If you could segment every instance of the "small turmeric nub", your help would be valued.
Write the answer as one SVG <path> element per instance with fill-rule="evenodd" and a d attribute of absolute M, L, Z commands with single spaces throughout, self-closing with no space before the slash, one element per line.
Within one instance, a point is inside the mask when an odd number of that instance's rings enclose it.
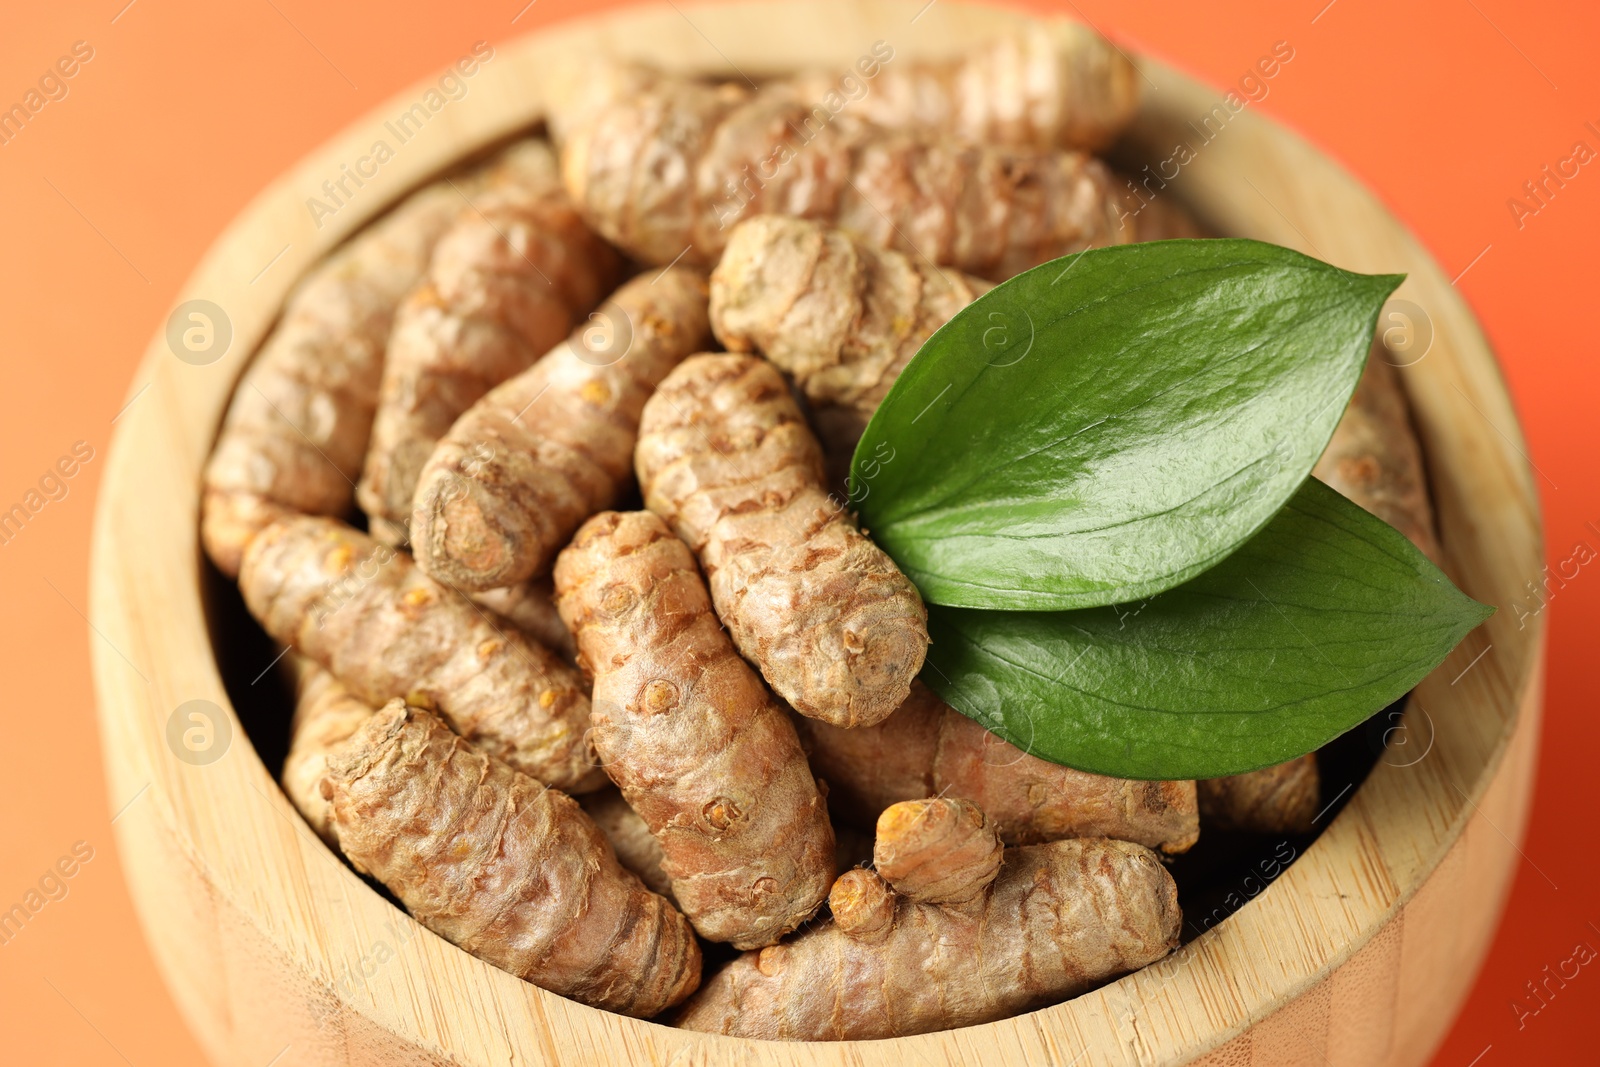
<path fill-rule="evenodd" d="M 916 801 L 898 803 L 885 810 L 877 821 L 874 864 L 878 873 L 908 899 L 924 903 L 959 903 L 969 900 L 993 881 L 1000 868 L 1003 845 L 981 808 L 967 800 L 946 802 Z"/>

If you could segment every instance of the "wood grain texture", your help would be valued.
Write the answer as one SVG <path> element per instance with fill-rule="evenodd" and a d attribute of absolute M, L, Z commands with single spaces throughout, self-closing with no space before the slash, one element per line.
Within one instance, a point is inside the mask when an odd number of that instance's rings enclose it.
<path fill-rule="evenodd" d="M 569 1003 L 492 968 L 425 931 L 358 880 L 297 817 L 233 718 L 208 637 L 196 530 L 200 472 L 234 380 L 272 323 L 291 281 L 355 228 L 447 165 L 539 119 L 543 75 L 557 59 L 608 53 L 644 57 L 678 69 L 765 74 L 813 64 L 846 65 L 881 38 L 902 58 L 951 51 L 1021 21 L 1005 11 L 940 3 L 912 22 L 923 3 L 825 1 L 638 8 L 504 45 L 465 98 L 443 111 L 320 230 L 303 203 L 338 166 L 366 152 L 385 120 L 422 92 L 403 93 L 270 186 L 210 250 L 181 296 L 217 301 L 235 328 L 228 355 L 207 367 L 180 363 L 156 336 L 138 379 L 152 386 L 118 424 L 97 514 L 91 584 L 95 671 L 112 805 L 140 797 L 114 824 L 133 895 L 156 956 L 187 1018 L 216 1062 L 231 1064 L 448 1064 L 561 1063 L 813 1065 L 930 1063 L 1225 1064 L 1410 1064 L 1423 1062 L 1442 1036 L 1488 946 L 1518 855 L 1532 777 L 1541 695 L 1542 621 L 1519 629 L 1511 611 L 1494 616 L 1417 689 L 1405 722 L 1410 749 L 1392 750 L 1313 846 L 1257 899 L 1166 961 L 1071 1002 L 1001 1023 L 895 1041 L 825 1045 L 750 1043 L 671 1030 Z M 1436 331 L 1429 355 L 1402 370 L 1429 457 L 1450 575 L 1478 600 L 1508 605 L 1542 560 L 1536 501 L 1516 421 L 1493 358 L 1468 310 L 1434 262 L 1355 180 L 1292 135 L 1246 111 L 1203 147 L 1168 189 L 1218 232 L 1276 241 L 1354 270 L 1410 273 L 1399 294 L 1425 307 Z M 1146 63 L 1147 99 L 1135 130 L 1117 150 L 1122 162 L 1162 159 L 1219 97 L 1158 64 Z M 234 737 L 223 757 L 203 767 L 180 761 L 165 742 L 168 716 L 195 698 L 223 707 Z M 288 241 L 281 265 L 253 286 L 250 279 Z"/>

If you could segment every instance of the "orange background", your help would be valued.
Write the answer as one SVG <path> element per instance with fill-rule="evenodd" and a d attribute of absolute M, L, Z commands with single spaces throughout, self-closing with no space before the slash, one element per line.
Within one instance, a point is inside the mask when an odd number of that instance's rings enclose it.
<path fill-rule="evenodd" d="M 0 909 L 10 907 L 81 840 L 94 854 L 0 954 L 0 1060 L 33 1064 L 188 1064 L 200 1057 L 156 974 L 124 888 L 108 821 L 125 798 L 106 796 L 93 717 L 86 622 L 88 529 L 112 419 L 126 401 L 136 361 L 205 248 L 262 186 L 326 137 L 482 38 L 494 43 L 597 6 L 553 0 L 463 0 L 417 8 L 374 2 L 139 0 L 63 0 L 50 4 L 8 4 L 0 47 L 0 104 L 19 99 L 76 40 L 88 41 L 94 57 L 0 155 L 0 322 L 5 342 L 0 417 L 0 511 L 17 501 L 80 439 L 96 455 L 0 554 L 0 649 L 9 696 L 0 762 Z M 1544 501 L 1548 558 L 1562 561 L 1580 541 L 1600 550 L 1600 475 L 1594 443 L 1600 386 L 1593 331 L 1600 210 L 1600 164 L 1591 164 L 1521 226 L 1506 202 L 1581 139 L 1600 150 L 1600 79 L 1600 7 L 1588 1 L 1536 5 L 1503 0 L 1293 0 L 1188 4 L 1084 0 L 1062 6 L 1127 44 L 1220 85 L 1234 82 L 1280 39 L 1296 49 L 1259 107 L 1347 163 L 1416 231 L 1469 298 L 1499 354 L 1521 412 Z M 1600 949 L 1592 756 L 1600 747 L 1592 700 L 1600 626 L 1600 571 L 1585 569 L 1550 597 L 1549 700 L 1533 819 L 1504 924 L 1469 1004 L 1435 1062 L 1455 1066 L 1592 1060 L 1600 975 L 1587 968 L 1520 1024 L 1513 1000 L 1538 1008 L 1524 987 L 1585 942 Z"/>

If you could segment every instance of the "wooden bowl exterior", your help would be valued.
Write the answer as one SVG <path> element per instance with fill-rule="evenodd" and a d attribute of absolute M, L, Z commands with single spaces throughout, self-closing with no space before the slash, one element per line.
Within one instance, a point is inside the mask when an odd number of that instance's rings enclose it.
<path fill-rule="evenodd" d="M 362 883 L 299 820 L 233 717 L 207 633 L 197 529 L 199 475 L 233 385 L 300 273 L 376 213 L 447 165 L 539 119 L 542 74 L 556 58 L 617 53 L 689 70 L 765 73 L 811 64 L 846 65 L 881 38 L 901 57 L 952 51 L 1022 20 L 1004 11 L 942 3 L 918 15 L 922 0 L 823 1 L 647 7 L 578 22 L 503 46 L 469 86 L 319 230 L 304 201 L 379 138 L 383 122 L 419 98 L 421 86 L 379 109 L 268 188 L 213 246 L 183 294 L 221 304 L 235 330 L 231 350 L 212 366 L 187 366 L 154 339 L 135 384 L 149 392 L 120 419 L 97 515 L 92 568 L 94 663 L 111 798 L 120 850 L 148 938 L 183 1012 L 218 1064 L 372 1063 L 879 1064 L 968 1062 L 1114 1064 L 1412 1064 L 1424 1061 L 1448 1027 L 1488 946 L 1516 864 L 1529 801 L 1540 712 L 1543 630 L 1503 609 L 1417 689 L 1405 722 L 1412 756 L 1383 760 L 1324 834 L 1256 899 L 1165 962 L 1068 1003 L 995 1024 L 895 1041 L 812 1045 L 750 1042 L 686 1033 L 593 1010 L 527 985 L 436 938 Z M 1480 601 L 1511 606 L 1542 564 L 1537 501 L 1512 408 L 1487 343 L 1447 277 L 1392 216 L 1347 173 L 1289 133 L 1245 110 L 1198 151 L 1171 189 L 1218 231 L 1284 243 L 1356 271 L 1409 273 L 1400 293 L 1428 310 L 1435 336 L 1427 357 L 1403 370 L 1428 452 L 1452 578 Z M 1159 64 L 1145 62 L 1146 106 L 1129 141 L 1134 158 L 1161 160 L 1219 97 Z M 194 698 L 226 708 L 234 740 L 220 760 L 201 767 L 178 760 L 165 741 L 169 714 Z"/>

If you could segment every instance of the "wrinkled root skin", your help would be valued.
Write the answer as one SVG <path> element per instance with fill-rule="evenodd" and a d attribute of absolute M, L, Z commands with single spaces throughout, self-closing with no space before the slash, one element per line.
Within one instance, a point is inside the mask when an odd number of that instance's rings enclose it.
<path fill-rule="evenodd" d="M 883 1038 L 933 1032 L 1001 1019 L 1067 999 L 1120 974 L 1154 963 L 1177 946 L 1181 920 L 1175 884 L 1155 854 L 1137 844 L 1101 839 L 1081 839 L 1005 849 L 1000 862 L 992 860 L 1000 845 L 990 829 L 985 843 L 982 818 L 954 812 L 922 831 L 927 818 L 917 812 L 884 814 L 874 855 L 893 878 L 863 868 L 847 872 L 837 880 L 829 899 L 836 919 L 758 952 L 746 953 L 709 978 L 674 1021 L 682 1028 L 749 1038 L 821 1041 Z M 941 851 L 954 866 L 939 878 Z M 964 802 L 926 801 L 931 810 Z M 921 838 L 896 842 L 893 833 Z"/>
<path fill-rule="evenodd" d="M 632 482 L 633 457 L 642 409 L 654 389 L 673 367 L 709 341 L 706 278 L 688 267 L 644 274 L 622 286 L 585 324 L 526 371 L 496 387 L 462 415 L 438 443 L 417 481 L 410 528 L 418 565 L 438 581 L 469 591 L 512 585 L 547 575 L 556 555 L 586 518 L 615 504 Z"/>
<path fill-rule="evenodd" d="M 571 196 L 597 231 L 642 262 L 661 265 L 683 255 L 683 263 L 714 266 L 736 221 L 760 214 L 779 213 L 809 218 L 858 234 L 873 245 L 920 256 L 995 281 L 1075 251 L 1140 239 L 1138 220 L 1127 216 L 1121 182 L 1101 161 L 1078 151 L 984 144 L 914 128 L 888 129 L 847 110 L 818 125 L 812 101 L 793 84 L 778 83 L 756 90 L 663 75 L 636 81 L 638 90 L 609 101 L 576 105 L 584 121 L 563 123 L 562 177 Z"/>
<path fill-rule="evenodd" d="M 1412 423 L 1410 409 L 1396 370 L 1380 340 L 1374 342 L 1367 364 L 1350 403 L 1312 473 L 1358 505 L 1396 528 L 1436 564 L 1442 559 L 1421 447 Z"/>
<path fill-rule="evenodd" d="M 554 347 L 615 283 L 621 267 L 617 254 L 586 227 L 561 188 L 547 149 L 538 164 L 527 166 L 514 181 L 502 182 L 440 237 L 424 278 L 398 307 L 384 358 L 381 387 L 357 496 L 375 537 L 399 545 L 408 535 L 417 481 L 436 445 L 461 415 L 493 387 L 528 368 Z"/>
<path fill-rule="evenodd" d="M 606 770 L 658 839 L 675 898 L 703 937 L 745 949 L 769 945 L 814 915 L 833 882 L 835 842 L 825 804 L 788 717 L 722 631 L 690 550 L 651 512 L 605 512 L 589 520 L 559 558 L 555 573 L 559 609 L 579 642 L 580 662 L 593 676 L 593 742 Z"/>
<path fill-rule="evenodd" d="M 618 790 L 613 788 L 585 794 L 577 799 L 608 839 L 625 867 L 637 875 L 655 892 L 672 899 L 671 880 L 663 870 L 664 856 L 661 846 L 643 819 L 627 803 Z M 872 834 L 847 826 L 835 828 L 835 869 L 843 872 L 872 862 L 873 843 Z"/>
<path fill-rule="evenodd" d="M 1312 832 L 1320 803 L 1320 776 L 1315 752 L 1281 764 L 1242 774 L 1197 782 L 1201 823 L 1208 828 L 1262 834 L 1303 834 Z"/>
<path fill-rule="evenodd" d="M 778 370 L 762 359 L 737 354 L 701 354 L 679 364 L 645 406 L 635 464 L 646 502 L 696 553 L 706 573 L 714 605 L 741 653 L 757 666 L 773 690 L 801 714 L 846 727 L 879 723 L 904 701 L 927 652 L 926 610 L 914 585 L 824 492 L 820 449 Z"/>
<path fill-rule="evenodd" d="M 730 351 L 759 352 L 793 378 L 814 409 L 842 407 L 869 417 L 922 344 L 953 315 L 991 287 L 989 283 L 951 270 L 943 271 L 903 253 L 878 249 L 846 233 L 806 219 L 769 215 L 749 219 L 732 230 L 725 252 L 711 278 L 711 315 L 714 332 Z"/>
<path fill-rule="evenodd" d="M 349 511 L 371 430 L 381 378 L 385 345 L 397 306 L 424 273 L 432 248 L 464 207 L 461 194 L 442 182 L 416 193 L 348 243 L 306 278 L 287 302 L 282 319 L 248 367 L 235 392 L 205 473 L 201 533 L 207 554 L 224 574 L 236 578 L 245 548 L 257 533 L 275 520 L 296 513 L 339 515 Z M 476 182 L 463 178 L 462 184 L 475 190 Z"/>
<path fill-rule="evenodd" d="M 839 823 L 867 827 L 891 804 L 928 797 L 947 796 L 975 801 L 985 811 L 1007 844 L 1034 844 L 1070 837 L 1115 837 L 1175 855 L 1190 849 L 1200 834 L 1194 781 L 1145 782 L 1101 776 L 1054 764 L 1023 752 L 949 706 L 919 681 L 913 683 L 909 698 L 892 716 L 873 727 L 842 729 L 809 719 L 799 723 L 815 772 L 828 783 L 830 808 Z"/>
<path fill-rule="evenodd" d="M 611 845 L 622 865 L 637 876 L 652 891 L 674 901 L 671 880 L 663 868 L 664 857 L 660 844 L 651 832 L 649 825 L 632 809 L 618 789 L 608 788 L 576 798 L 584 810 L 593 820 Z"/>
<path fill-rule="evenodd" d="M 310 826 L 331 846 L 337 847 L 330 810 L 321 788 L 329 754 L 350 738 L 374 713 L 372 706 L 356 698 L 328 672 L 306 661 L 296 665 L 298 697 L 290 731 L 290 746 L 279 777 L 285 793 Z"/>
<path fill-rule="evenodd" d="M 583 792 L 606 784 L 585 740 L 591 709 L 581 678 L 552 652 L 422 574 L 406 555 L 381 544 L 334 519 L 302 517 L 270 526 L 254 539 L 245 557 L 239 583 L 247 606 L 273 639 L 289 645 L 333 674 L 354 696 L 375 707 L 397 697 L 438 712 L 459 733 L 491 755 L 558 788 Z"/>
<path fill-rule="evenodd" d="M 356 867 L 381 881 L 424 926 L 479 958 L 546 989 L 593 1006 L 648 1018 L 682 1001 L 698 984 L 702 959 L 691 928 L 681 914 L 622 867 L 597 827 L 571 798 L 477 751 L 430 714 L 395 701 L 373 716 L 330 760 L 325 788 L 341 848 Z"/>
<path fill-rule="evenodd" d="M 575 665 L 577 645 L 561 619 L 553 601 L 553 586 L 549 578 L 545 577 L 511 586 L 467 593 L 473 602 L 494 612 L 512 623 L 539 643 L 557 652 L 568 665 Z"/>
<path fill-rule="evenodd" d="M 1127 56 L 1100 35 L 1083 27 L 1063 41 L 1047 34 L 1006 34 L 945 60 L 892 59 L 879 67 L 866 93 L 848 107 L 884 127 L 936 131 L 978 142 L 1045 148 L 1059 146 L 1092 151 L 1103 149 L 1132 121 L 1139 104 L 1139 73 Z M 840 71 L 817 71 L 791 80 L 799 96 L 818 101 L 840 88 Z"/>

